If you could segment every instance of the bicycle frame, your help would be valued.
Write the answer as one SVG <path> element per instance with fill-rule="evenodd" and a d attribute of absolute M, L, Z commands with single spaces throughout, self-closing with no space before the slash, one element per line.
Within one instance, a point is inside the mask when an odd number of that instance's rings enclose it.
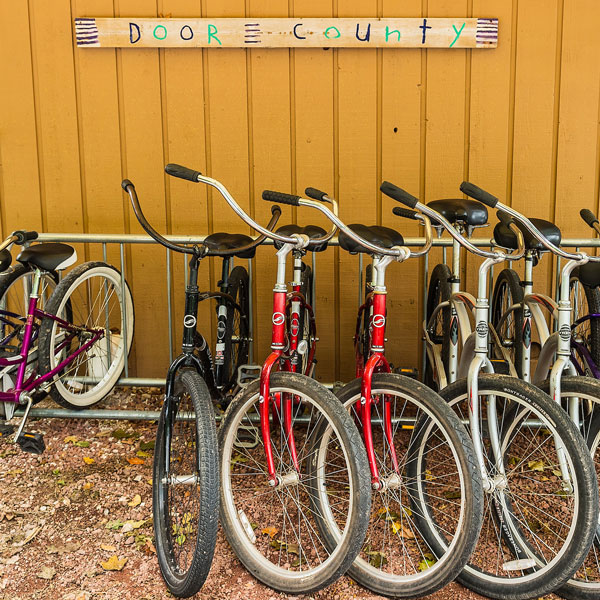
<path fill-rule="evenodd" d="M 294 254 L 292 291 L 286 295 L 286 318 L 289 325 L 288 337 L 289 347 L 289 358 L 285 360 L 284 367 L 286 371 L 297 372 L 299 363 L 298 356 L 300 349 L 308 353 L 307 363 L 303 374 L 311 377 L 314 365 L 314 357 L 316 349 L 316 322 L 312 306 L 307 302 L 305 297 L 301 290 L 302 256 L 302 251 L 294 250 Z M 310 348 L 301 349 L 299 346 L 301 335 L 300 336 L 301 315 L 304 310 L 308 311 L 309 324 L 309 328 L 312 333 L 312 342 Z"/>
<path fill-rule="evenodd" d="M 42 272 L 36 269 L 29 301 L 23 339 L 18 357 L 11 358 L 0 358 L 0 367 L 18 367 L 16 380 L 14 389 L 6 392 L 0 392 L 0 402 L 26 403 L 28 393 L 54 377 L 77 358 L 81 354 L 103 337 L 105 333 L 103 329 L 92 329 L 82 326 L 76 326 L 58 317 L 37 308 L 40 280 Z M 90 339 L 73 353 L 69 355 L 58 364 L 55 368 L 38 377 L 34 372 L 25 380 L 27 361 L 31 348 L 34 335 L 34 320 L 48 318 L 57 323 L 64 329 L 69 332 L 56 348 L 57 352 L 68 346 L 69 342 L 77 335 L 83 332 L 91 335 Z"/>

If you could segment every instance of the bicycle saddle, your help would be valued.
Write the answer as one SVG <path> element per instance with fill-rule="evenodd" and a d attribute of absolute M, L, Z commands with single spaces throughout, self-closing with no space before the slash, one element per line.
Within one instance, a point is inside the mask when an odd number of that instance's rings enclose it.
<path fill-rule="evenodd" d="M 235 234 L 220 232 L 211 234 L 204 239 L 204 244 L 209 250 L 209 256 L 210 254 L 210 250 L 220 251 L 225 250 L 231 250 L 245 246 L 253 241 L 250 236 L 243 234 Z M 250 249 L 234 255 L 239 258 L 252 258 L 255 256 L 256 246 Z"/>
<path fill-rule="evenodd" d="M 600 262 L 589 262 L 575 268 L 573 271 L 573 276 L 578 278 L 585 286 L 592 288 L 596 287 L 600 285 Z"/>
<path fill-rule="evenodd" d="M 495 242 L 501 247 L 511 249 L 517 249 L 517 242 L 516 237 L 510 229 L 500 222 L 495 226 L 493 234 Z M 561 233 L 558 227 L 552 223 L 541 219 L 531 218 L 530 220 L 541 233 L 545 237 L 556 246 L 559 246 L 561 241 Z M 523 233 L 526 248 L 530 250 L 547 251 L 545 247 L 518 223 L 517 225 Z"/>
<path fill-rule="evenodd" d="M 432 201 L 427 204 L 430 208 L 437 211 L 453 225 L 458 224 L 470 227 L 480 227 L 486 225 L 488 221 L 488 214 L 486 206 L 477 201 L 469 199 L 441 199 Z"/>
<path fill-rule="evenodd" d="M 304 227 L 294 224 L 290 224 L 281 227 L 276 230 L 276 233 L 287 236 L 294 234 L 304 234 L 313 239 L 325 236 L 327 232 L 320 227 L 311 225 L 303 226 Z M 315 243 L 311 241 L 305 250 L 315 252 L 324 251 L 327 247 L 328 241 Z M 283 244 L 275 239 L 274 244 L 277 249 L 281 248 Z"/>
<path fill-rule="evenodd" d="M 11 264 L 12 260 L 12 257 L 10 253 L 7 249 L 5 249 L 0 252 L 0 272 L 3 272 L 7 270 Z"/>
<path fill-rule="evenodd" d="M 368 226 L 360 224 L 349 224 L 349 228 L 367 241 L 379 246 L 389 249 L 395 246 L 402 246 L 404 243 L 403 235 L 392 229 L 384 226 Z M 341 231 L 339 235 L 339 246 L 353 255 L 360 252 L 372 254 L 371 252 L 348 236 L 345 232 Z"/>
<path fill-rule="evenodd" d="M 76 262 L 77 256 L 75 249 L 66 244 L 58 243 L 43 243 L 26 248 L 18 255 L 16 260 L 23 264 L 28 264 L 46 271 L 57 271 L 62 270 Z"/>

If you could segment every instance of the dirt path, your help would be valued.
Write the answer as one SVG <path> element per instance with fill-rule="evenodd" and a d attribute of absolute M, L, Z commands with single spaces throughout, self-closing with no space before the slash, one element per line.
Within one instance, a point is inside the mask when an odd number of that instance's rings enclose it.
<path fill-rule="evenodd" d="M 154 600 L 170 598 L 160 576 L 152 539 L 151 506 L 152 446 L 155 433 L 154 423 L 103 421 L 64 421 L 56 419 L 32 422 L 29 429 L 43 432 L 47 448 L 42 456 L 28 455 L 5 441 L 0 442 L 0 600 L 36 599 L 53 600 Z M 240 566 L 221 533 L 210 575 L 197 599 L 277 600 L 287 598 L 348 600 L 353 599 L 375 600 L 382 597 L 369 593 L 345 576 L 329 588 L 310 596 L 295 597 L 277 593 L 259 583 Z M 126 403 L 127 407 L 156 409 L 160 399 L 141 389 L 117 392 L 104 407 Z M 453 583 L 430 598 L 437 600 L 471 600 L 481 597 Z"/>

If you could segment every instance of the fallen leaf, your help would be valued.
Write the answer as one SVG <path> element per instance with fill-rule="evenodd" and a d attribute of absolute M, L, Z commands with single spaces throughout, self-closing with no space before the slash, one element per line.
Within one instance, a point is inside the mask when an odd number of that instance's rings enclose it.
<path fill-rule="evenodd" d="M 101 544 L 100 548 L 103 550 L 110 552 L 114 552 L 116 551 L 116 547 L 112 545 L 105 544 Z"/>
<path fill-rule="evenodd" d="M 535 461 L 529 461 L 527 464 L 530 469 L 534 471 L 544 472 L 544 465 L 543 461 L 539 460 Z"/>
<path fill-rule="evenodd" d="M 114 520 L 106 523 L 105 527 L 108 529 L 117 530 L 123 527 L 124 523 L 119 520 Z"/>
<path fill-rule="evenodd" d="M 75 436 L 68 436 L 64 438 L 64 443 L 76 443 L 78 440 L 79 439 Z"/>
<path fill-rule="evenodd" d="M 127 461 L 132 465 L 142 465 L 145 463 L 144 459 L 137 457 L 131 457 L 133 458 L 128 458 Z"/>
<path fill-rule="evenodd" d="M 384 553 L 377 551 L 370 551 L 365 553 L 368 558 L 368 562 L 376 568 L 380 568 L 388 562 L 387 558 Z"/>
<path fill-rule="evenodd" d="M 139 445 L 139 449 L 142 451 L 153 450 L 155 446 L 155 441 L 153 440 L 151 441 L 146 442 L 144 441 L 140 441 Z"/>
<path fill-rule="evenodd" d="M 59 554 L 69 553 L 77 551 L 80 547 L 80 543 L 76 542 L 68 542 L 63 545 L 52 545 L 47 548 L 46 552 L 50 554 Z"/>
<path fill-rule="evenodd" d="M 434 565 L 436 561 L 433 555 L 429 553 L 423 554 L 424 558 L 418 565 L 419 571 L 423 571 Z"/>
<path fill-rule="evenodd" d="M 121 532 L 123 533 L 127 533 L 135 529 L 138 529 L 142 527 L 146 522 L 146 520 L 135 521 L 133 520 L 128 520 L 123 524 Z"/>
<path fill-rule="evenodd" d="M 107 571 L 121 571 L 124 567 L 128 560 L 127 558 L 119 559 L 117 555 L 113 555 L 106 561 L 100 563 L 103 569 Z"/>
<path fill-rule="evenodd" d="M 135 435 L 137 434 L 133 432 L 128 432 L 122 429 L 115 429 L 117 430 L 113 430 L 111 434 L 115 439 L 120 440 L 135 437 L 139 437 L 139 434 Z"/>
<path fill-rule="evenodd" d="M 278 532 L 277 528 L 273 526 L 272 526 L 261 529 L 261 532 L 270 536 L 271 540 Z"/>
<path fill-rule="evenodd" d="M 415 536 L 412 531 L 401 523 L 396 521 L 392 525 L 392 530 L 394 534 L 399 533 L 401 537 L 414 540 Z"/>
<path fill-rule="evenodd" d="M 94 485 L 93 482 L 86 482 L 85 484 L 84 482 L 83 489 L 86 490 L 90 490 L 93 486 Z"/>
<path fill-rule="evenodd" d="M 39 572 L 37 573 L 37 577 L 40 578 L 48 580 L 54 579 L 53 578 L 56 573 L 56 571 L 53 567 L 49 566 L 43 566 Z"/>
<path fill-rule="evenodd" d="M 136 494 L 131 501 L 126 504 L 131 507 L 135 507 L 141 504 L 141 496 L 137 494 Z"/>
<path fill-rule="evenodd" d="M 146 458 L 150 456 L 151 455 L 147 452 L 140 450 L 139 449 L 135 455 L 141 458 Z"/>
<path fill-rule="evenodd" d="M 95 461 L 93 458 L 89 457 L 85 456 L 87 457 L 83 457 L 83 461 L 87 464 L 90 465 L 95 463 Z"/>
<path fill-rule="evenodd" d="M 88 441 L 76 441 L 78 442 L 74 442 L 74 445 L 78 447 L 86 448 L 90 446 L 90 442 Z"/>

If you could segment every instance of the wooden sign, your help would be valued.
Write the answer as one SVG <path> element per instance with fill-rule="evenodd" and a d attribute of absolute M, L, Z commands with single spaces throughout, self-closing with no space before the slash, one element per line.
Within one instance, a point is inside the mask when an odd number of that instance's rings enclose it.
<path fill-rule="evenodd" d="M 498 38 L 498 19 L 490 18 L 233 18 L 198 19 L 134 18 L 75 18 L 76 44 L 81 47 L 125 47 L 129 48 L 170 47 L 203 47 L 207 48 L 256 47 L 271 48 L 292 47 L 297 48 L 328 47 L 381 48 L 496 48 Z"/>

